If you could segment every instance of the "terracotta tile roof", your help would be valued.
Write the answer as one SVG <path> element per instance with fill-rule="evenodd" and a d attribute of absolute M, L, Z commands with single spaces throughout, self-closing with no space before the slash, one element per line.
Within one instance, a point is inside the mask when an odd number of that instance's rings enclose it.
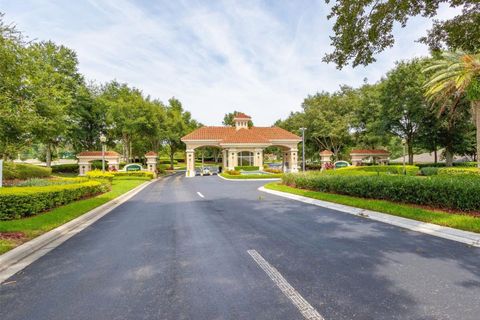
<path fill-rule="evenodd" d="M 294 134 L 288 131 L 278 127 L 252 127 L 248 129 L 243 128 L 238 130 L 234 127 L 202 127 L 195 130 L 181 139 L 182 141 L 201 140 L 216 140 L 222 143 L 269 143 L 273 140 L 290 140 L 301 141 L 301 138 Z"/>
<path fill-rule="evenodd" d="M 389 152 L 385 150 L 376 150 L 370 149 L 372 150 L 366 149 L 355 149 L 351 151 L 350 154 L 389 154 Z"/>
<path fill-rule="evenodd" d="M 230 133 L 222 139 L 221 143 L 269 143 L 269 139 L 268 139 L 260 134 L 259 134 L 258 130 L 253 129 L 241 128 L 243 129 L 235 130 L 236 131 Z"/>
<path fill-rule="evenodd" d="M 102 151 L 84 151 L 78 154 L 76 155 L 78 156 L 102 156 Z M 105 151 L 105 156 L 119 156 L 119 154 L 117 152 L 113 151 Z"/>
<path fill-rule="evenodd" d="M 234 117 L 234 119 L 251 119 L 251 117 L 241 112 L 237 113 Z"/>
<path fill-rule="evenodd" d="M 320 152 L 320 155 L 333 155 L 334 153 L 329 150 L 324 150 Z"/>
<path fill-rule="evenodd" d="M 147 153 L 146 152 L 145 156 L 155 156 L 159 155 L 155 152 L 151 151 Z"/>

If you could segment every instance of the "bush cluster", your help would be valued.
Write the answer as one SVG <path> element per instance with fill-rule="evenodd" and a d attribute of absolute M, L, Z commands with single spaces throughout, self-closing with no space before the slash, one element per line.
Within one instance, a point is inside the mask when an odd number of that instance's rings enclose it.
<path fill-rule="evenodd" d="M 438 171 L 438 175 L 444 176 L 447 175 L 467 175 L 480 176 L 480 169 L 479 169 L 475 167 L 446 167 L 444 168 L 439 168 Z"/>
<path fill-rule="evenodd" d="M 22 187 L 0 188 L 0 220 L 5 220 L 16 219 L 37 214 L 46 210 L 84 198 L 108 191 L 109 187 L 108 183 L 97 181 L 88 181 L 75 184 L 57 185 L 30 187 Z"/>
<path fill-rule="evenodd" d="M 284 172 L 280 169 L 268 168 L 264 169 L 263 171 L 275 174 L 279 174 Z"/>
<path fill-rule="evenodd" d="M 236 170 L 226 170 L 225 173 L 229 175 L 239 175 L 241 174 L 240 171 Z"/>
<path fill-rule="evenodd" d="M 132 177 L 138 177 L 152 179 L 154 178 L 154 174 L 152 172 L 146 171 L 130 171 L 124 172 L 119 171 L 115 172 L 109 172 L 116 178 L 120 178 L 120 179 Z"/>
<path fill-rule="evenodd" d="M 326 174 L 331 175 L 346 175 L 350 176 L 357 175 L 377 175 L 381 174 L 383 175 L 387 174 L 392 175 L 403 175 L 403 171 L 404 169 L 402 165 L 388 165 L 390 166 L 383 165 L 379 165 L 373 166 L 352 166 L 331 170 L 325 171 Z M 405 166 L 407 175 L 415 175 L 419 172 L 419 168 L 416 166 L 410 166 Z"/>
<path fill-rule="evenodd" d="M 43 167 L 35 165 L 28 164 L 24 164 L 9 162 L 5 162 L 3 166 L 3 179 L 6 180 L 16 180 L 14 179 L 24 180 L 32 178 L 45 178 L 50 176 L 52 171 L 51 168 Z"/>
<path fill-rule="evenodd" d="M 384 175 L 372 176 L 350 176 L 314 175 L 308 174 L 285 174 L 282 181 L 287 185 L 299 188 L 323 192 L 335 193 L 366 198 L 390 200 L 392 201 L 465 211 L 480 211 L 480 192 L 478 192 L 480 181 L 479 177 L 461 177 L 443 176 L 425 177 L 403 176 L 394 175 L 388 176 Z"/>
<path fill-rule="evenodd" d="M 86 176 L 90 179 L 101 180 L 105 180 L 112 181 L 114 177 L 114 174 L 111 172 L 103 172 L 100 170 L 91 170 L 86 173 Z"/>
<path fill-rule="evenodd" d="M 237 166 L 233 168 L 237 171 L 257 171 L 259 170 L 259 166 Z"/>
<path fill-rule="evenodd" d="M 440 168 L 441 167 L 421 167 L 420 170 L 421 175 L 426 176 L 430 176 L 437 175 Z"/>

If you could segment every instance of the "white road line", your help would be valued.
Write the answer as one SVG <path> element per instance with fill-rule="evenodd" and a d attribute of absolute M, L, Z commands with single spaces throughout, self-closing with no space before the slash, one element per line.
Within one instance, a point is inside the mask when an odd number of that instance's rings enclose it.
<path fill-rule="evenodd" d="M 324 320 L 324 318 L 294 289 L 278 271 L 275 267 L 271 266 L 256 250 L 247 250 L 248 253 L 270 278 L 285 295 L 299 310 L 305 319 L 312 320 Z"/>
<path fill-rule="evenodd" d="M 204 198 L 204 195 L 202 193 L 198 192 L 196 193 L 202 198 Z"/>

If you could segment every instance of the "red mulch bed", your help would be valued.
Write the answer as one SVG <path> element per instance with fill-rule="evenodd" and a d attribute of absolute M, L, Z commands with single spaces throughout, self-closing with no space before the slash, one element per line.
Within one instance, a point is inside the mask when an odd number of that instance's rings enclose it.
<path fill-rule="evenodd" d="M 3 240 L 21 240 L 26 237 L 25 236 L 24 233 L 20 232 L 0 232 L 0 239 Z"/>

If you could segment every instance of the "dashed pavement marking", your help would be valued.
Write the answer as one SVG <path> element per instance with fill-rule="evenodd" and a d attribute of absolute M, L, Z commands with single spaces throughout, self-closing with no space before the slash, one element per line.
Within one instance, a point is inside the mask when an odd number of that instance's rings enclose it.
<path fill-rule="evenodd" d="M 196 193 L 202 198 L 205 198 L 203 194 L 199 192 Z"/>
<path fill-rule="evenodd" d="M 305 319 L 310 320 L 325 320 L 318 312 L 315 308 L 314 308 L 294 289 L 278 271 L 275 267 L 271 266 L 256 250 L 247 250 L 247 252 L 254 260 L 260 267 L 270 278 L 284 294 L 299 310 Z"/>

